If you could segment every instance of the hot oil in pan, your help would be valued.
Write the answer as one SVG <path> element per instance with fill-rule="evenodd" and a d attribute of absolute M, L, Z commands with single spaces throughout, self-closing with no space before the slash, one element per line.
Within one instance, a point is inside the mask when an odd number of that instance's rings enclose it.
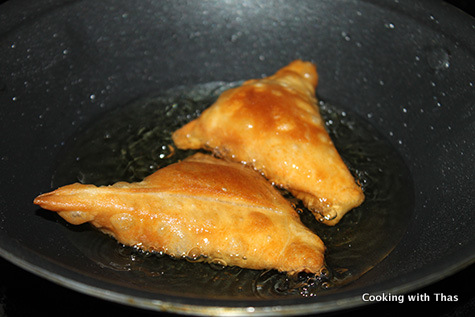
<path fill-rule="evenodd" d="M 119 245 L 116 241 L 89 227 L 83 230 L 70 230 L 70 239 L 84 254 L 103 267 L 108 268 L 108 278 L 116 279 L 122 284 L 153 292 L 180 295 L 186 294 L 224 298 L 271 298 L 283 296 L 316 296 L 323 293 L 335 291 L 362 275 L 382 260 L 395 246 L 404 232 L 412 211 L 413 199 L 412 181 L 405 165 L 395 150 L 368 122 L 356 115 L 320 101 L 320 109 L 328 130 L 340 154 L 363 187 L 366 199 L 363 204 L 346 215 L 338 225 L 331 227 L 318 223 L 308 210 L 289 196 L 306 225 L 322 238 L 327 248 L 326 257 L 327 269 L 323 276 L 317 277 L 302 274 L 292 277 L 273 271 L 259 271 L 202 263 L 197 259 L 177 260 L 163 255 L 146 253 L 132 248 Z M 158 169 L 185 158 L 196 152 L 175 149 L 171 137 L 171 133 L 196 117 L 214 101 L 223 91 L 239 84 L 218 82 L 192 87 L 184 87 L 152 97 L 137 100 L 126 106 L 110 111 L 81 130 L 66 146 L 53 179 L 53 188 L 74 182 L 108 185 L 118 181 L 139 181 Z"/>

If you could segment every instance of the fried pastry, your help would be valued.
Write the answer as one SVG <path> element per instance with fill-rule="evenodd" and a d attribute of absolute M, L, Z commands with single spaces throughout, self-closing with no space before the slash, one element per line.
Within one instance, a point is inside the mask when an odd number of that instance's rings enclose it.
<path fill-rule="evenodd" d="M 360 205 L 365 198 L 361 189 L 342 160 L 325 128 L 317 103 L 315 92 L 318 80 L 316 68 L 312 63 L 296 60 L 269 77 L 261 79 L 247 80 L 242 86 L 225 91 L 212 106 L 205 110 L 200 117 L 190 122 L 173 133 L 173 139 L 177 147 L 183 149 L 195 149 L 202 148 L 213 151 L 217 156 L 250 165 L 267 177 L 272 183 L 287 189 L 310 209 L 318 219 L 328 225 L 335 225 L 349 210 Z"/>
<path fill-rule="evenodd" d="M 175 257 L 201 258 L 205 261 L 253 269 L 274 269 L 290 273 L 301 272 L 318 273 L 324 265 L 324 246 L 320 238 L 301 223 L 298 215 L 287 200 L 260 175 L 253 170 L 238 163 L 224 161 L 199 153 L 183 161 L 170 165 L 157 171 L 140 182 L 134 183 L 118 182 L 113 185 L 97 187 L 93 185 L 73 184 L 39 196 L 33 202 L 43 208 L 55 211 L 68 222 L 76 225 L 88 222 L 126 245 L 139 247 L 144 250 L 159 251 Z"/>

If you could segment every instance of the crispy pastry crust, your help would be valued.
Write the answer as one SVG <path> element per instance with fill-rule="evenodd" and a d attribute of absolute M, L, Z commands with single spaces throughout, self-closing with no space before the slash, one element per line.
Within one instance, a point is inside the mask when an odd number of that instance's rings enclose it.
<path fill-rule="evenodd" d="M 120 182 L 110 186 L 97 187 L 93 185 L 72 184 L 38 196 L 33 202 L 43 208 L 55 211 L 68 222 L 76 225 L 88 222 L 124 244 L 152 251 L 160 251 L 175 257 L 195 257 L 203 256 L 205 261 L 223 263 L 253 269 L 274 269 L 291 273 L 304 271 L 318 274 L 324 264 L 324 246 L 320 238 L 303 225 L 290 204 L 260 175 L 251 169 L 237 163 L 223 161 L 204 154 L 197 154 L 185 160 L 161 169 L 138 183 Z"/>
<path fill-rule="evenodd" d="M 287 189 L 295 196 L 303 201 L 319 220 L 329 225 L 335 225 L 350 210 L 360 205 L 364 199 L 364 194 L 342 160 L 326 130 L 318 109 L 315 91 L 318 80 L 316 68 L 312 63 L 296 60 L 270 77 L 246 81 L 242 86 L 225 91 L 212 106 L 205 110 L 199 118 L 188 123 L 173 134 L 173 139 L 177 147 L 184 149 L 195 149 L 202 148 L 213 151 L 216 155 L 231 160 L 248 164 L 265 175 L 272 183 Z"/>

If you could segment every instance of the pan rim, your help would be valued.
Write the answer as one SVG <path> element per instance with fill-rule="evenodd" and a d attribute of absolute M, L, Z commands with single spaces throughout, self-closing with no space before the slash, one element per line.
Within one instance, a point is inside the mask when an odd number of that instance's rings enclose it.
<path fill-rule="evenodd" d="M 0 246 L 0 256 L 11 263 L 31 273 L 48 280 L 60 286 L 65 287 L 83 294 L 119 304 L 148 310 L 152 311 L 204 316 L 240 316 L 244 315 L 265 316 L 280 316 L 301 315 L 313 313 L 325 313 L 350 309 L 374 304 L 370 302 L 366 302 L 361 299 L 362 293 L 355 294 L 355 290 L 349 291 L 352 296 L 343 296 L 345 292 L 339 293 L 337 298 L 322 302 L 300 303 L 293 303 L 287 304 L 280 300 L 275 304 L 270 304 L 276 300 L 249 301 L 239 300 L 234 301 L 230 300 L 213 299 L 216 304 L 199 304 L 203 299 L 194 299 L 191 304 L 190 298 L 181 298 L 170 295 L 162 295 L 166 298 L 155 299 L 132 295 L 83 282 L 53 271 L 22 258 Z M 475 252 L 459 252 L 463 255 L 451 257 L 452 261 L 448 263 L 440 263 L 412 271 L 403 276 L 389 280 L 389 284 L 397 284 L 387 287 L 372 286 L 371 294 L 389 293 L 394 294 L 405 294 L 444 279 L 466 268 L 475 263 Z M 408 280 L 398 285 L 397 280 Z M 420 275 L 416 278 L 410 278 L 414 275 Z M 465 249 L 472 249 L 468 244 Z M 295 298 L 288 300 L 295 302 Z"/>
<path fill-rule="evenodd" d="M 186 314 L 211 315 L 240 315 L 247 314 L 267 316 L 272 315 L 290 315 L 320 312 L 328 312 L 372 304 L 361 302 L 361 296 L 355 296 L 335 301 L 334 305 L 326 307 L 330 302 L 311 303 L 303 305 L 269 306 L 226 307 L 218 306 L 202 306 L 180 302 L 180 298 L 176 297 L 174 302 L 147 299 L 129 295 L 84 283 L 47 269 L 46 265 L 40 264 L 48 264 L 49 259 L 44 259 L 38 264 L 21 255 L 21 249 L 15 250 L 11 247 L 10 251 L 5 248 L 3 244 L 11 240 L 0 241 L 0 256 L 10 262 L 29 272 L 53 282 L 59 285 L 87 295 L 91 295 L 105 300 L 121 304 L 127 304 L 137 307 L 152 310 Z M 417 279 L 407 281 L 398 285 L 393 284 L 392 288 L 377 291 L 400 293 L 406 293 L 441 280 L 475 263 L 474 245 L 467 245 L 465 249 L 470 252 L 459 252 L 456 260 L 450 259 L 441 264 L 424 266 L 425 270 L 423 276 L 420 268 L 406 274 L 403 278 L 420 275 Z M 433 5 L 428 1 L 424 1 L 424 6 Z M 464 18 L 473 21 L 473 17 L 464 16 Z M 453 14 L 456 10 L 447 10 Z M 375 2 L 365 1 L 371 4 Z M 50 262 L 53 265 L 58 265 Z"/>

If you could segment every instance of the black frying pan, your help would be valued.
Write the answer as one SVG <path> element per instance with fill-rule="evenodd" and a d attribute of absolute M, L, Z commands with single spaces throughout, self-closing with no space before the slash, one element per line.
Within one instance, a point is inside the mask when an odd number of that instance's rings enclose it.
<path fill-rule="evenodd" d="M 202 314 L 218 313 L 295 314 L 330 311 L 364 304 L 362 294 L 405 293 L 448 276 L 472 263 L 475 257 L 473 209 L 474 145 L 474 58 L 473 19 L 448 6 L 432 1 L 402 1 L 310 1 L 288 2 L 197 1 L 143 2 L 113 1 L 95 2 L 57 1 L 3 4 L 1 8 L 0 51 L 1 156 L 0 235 L 0 255 L 21 267 L 67 287 L 105 299 L 155 310 Z M 221 81 L 234 82 L 271 73 L 297 57 L 318 63 L 320 82 L 317 92 L 320 98 L 364 121 L 394 151 L 402 170 L 407 171 L 406 204 L 399 210 L 408 220 L 395 239 L 399 242 L 380 262 L 359 278 L 320 296 L 240 297 L 221 284 L 211 284 L 209 293 L 195 281 L 181 281 L 180 288 L 168 289 L 156 272 L 139 270 L 125 262 L 112 262 L 108 252 L 118 246 L 87 228 L 69 226 L 56 217 L 35 207 L 31 199 L 61 182 L 56 177 L 60 161 L 74 145 L 80 132 L 118 109 L 149 96 L 197 85 Z M 196 263 L 160 259 L 163 278 L 171 283 Z M 131 260 L 134 256 L 127 254 L 122 259 Z"/>

